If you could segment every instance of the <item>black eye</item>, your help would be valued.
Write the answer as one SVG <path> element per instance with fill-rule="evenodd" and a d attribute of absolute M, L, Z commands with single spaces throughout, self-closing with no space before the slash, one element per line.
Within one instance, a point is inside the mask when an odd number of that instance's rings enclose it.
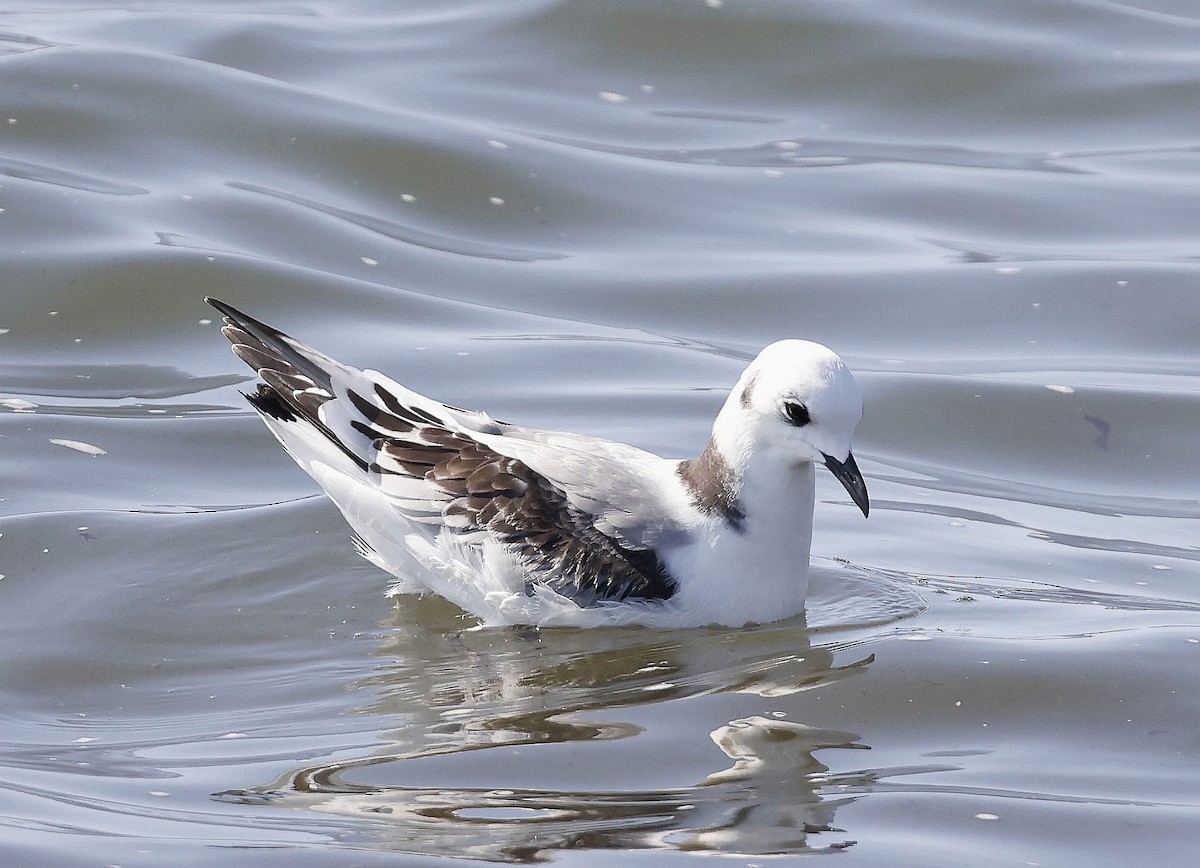
<path fill-rule="evenodd" d="M 789 402 L 784 402 L 784 408 L 785 414 L 789 422 L 798 427 L 802 427 L 808 425 L 811 420 L 807 407 L 803 403 Z"/>

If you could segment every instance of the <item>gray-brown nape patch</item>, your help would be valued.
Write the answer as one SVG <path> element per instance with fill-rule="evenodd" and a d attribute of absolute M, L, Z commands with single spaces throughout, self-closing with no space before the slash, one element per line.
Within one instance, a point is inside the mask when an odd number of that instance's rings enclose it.
<path fill-rule="evenodd" d="M 733 529 L 739 533 L 744 530 L 745 513 L 733 489 L 734 481 L 732 470 L 721 455 L 714 442 L 711 440 L 698 458 L 681 461 L 678 472 L 693 499 L 694 504 L 702 511 L 709 514 L 720 514 Z"/>
<path fill-rule="evenodd" d="M 756 385 L 758 377 L 757 371 L 749 377 L 742 391 L 739 399 L 740 403 L 743 408 L 750 408 L 753 391 Z"/>

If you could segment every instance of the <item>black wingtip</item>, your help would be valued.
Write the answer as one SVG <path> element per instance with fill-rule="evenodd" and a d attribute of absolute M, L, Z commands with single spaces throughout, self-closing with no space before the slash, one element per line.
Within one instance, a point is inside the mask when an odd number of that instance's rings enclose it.
<path fill-rule="evenodd" d="M 204 295 L 203 300 L 223 315 L 228 323 L 242 327 L 253 326 L 268 327 L 234 307 L 216 298 Z"/>
<path fill-rule="evenodd" d="M 235 325 L 243 325 L 248 324 L 264 328 L 272 333 L 276 330 L 222 301 L 213 297 L 205 296 L 204 301 L 222 314 Z"/>
<path fill-rule="evenodd" d="M 294 421 L 298 418 L 295 412 L 282 395 L 264 383 L 259 383 L 255 392 L 251 393 L 242 392 L 242 394 L 251 405 L 261 413 L 274 419 L 286 422 Z"/>
<path fill-rule="evenodd" d="M 203 301 L 216 309 L 223 314 L 227 316 L 238 314 L 238 311 L 222 301 L 210 296 L 204 296 Z"/>
<path fill-rule="evenodd" d="M 282 338 L 288 338 L 286 334 L 267 324 L 214 297 L 205 296 L 204 301 L 224 315 L 227 321 L 247 332 L 266 344 L 270 345 Z"/>

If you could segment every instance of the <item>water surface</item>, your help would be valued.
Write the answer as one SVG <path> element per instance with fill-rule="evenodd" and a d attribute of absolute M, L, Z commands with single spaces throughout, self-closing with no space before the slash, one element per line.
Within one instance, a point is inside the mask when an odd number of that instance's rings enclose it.
<path fill-rule="evenodd" d="M 0 855 L 22 865 L 387 865 L 449 860 L 655 865 L 828 853 L 858 865 L 1189 864 L 1200 808 L 1200 559 L 1195 441 L 1200 407 L 1198 16 L 1181 0 L 1004 3 L 884 2 L 158 2 L 111 6 L 33 1 L 0 16 L 0 653 Z M 479 630 L 446 602 L 386 597 L 386 576 L 356 557 L 341 517 L 282 452 L 237 394 L 250 378 L 221 337 L 202 296 L 217 295 L 353 364 L 385 371 L 427 394 L 515 421 L 612 437 L 677 457 L 696 453 L 743 362 L 772 339 L 806 336 L 834 347 L 859 375 L 868 404 L 855 449 L 873 495 L 866 523 L 828 473 L 819 478 L 812 599 L 806 618 L 751 630 Z"/>

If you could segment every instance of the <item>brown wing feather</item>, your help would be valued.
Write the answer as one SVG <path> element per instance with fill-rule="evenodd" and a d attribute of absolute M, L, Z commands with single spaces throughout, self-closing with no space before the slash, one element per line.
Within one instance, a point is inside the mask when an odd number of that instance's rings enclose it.
<path fill-rule="evenodd" d="M 436 442 L 426 446 L 383 440 L 377 443 L 378 457 L 372 471 L 424 478 L 452 498 L 442 510 L 445 526 L 463 532 L 486 529 L 504 543 L 527 571 L 531 581 L 540 582 L 585 607 L 609 600 L 663 600 L 675 594 L 675 583 L 653 550 L 630 548 L 596 530 L 594 517 L 572 507 L 562 491 L 523 462 L 498 453 L 468 436 L 440 430 Z"/>
<path fill-rule="evenodd" d="M 432 488 L 425 519 L 440 515 L 441 523 L 457 533 L 488 531 L 504 544 L 526 571 L 530 582 L 542 583 L 586 608 L 610 600 L 664 600 L 674 595 L 676 584 L 653 549 L 629 546 L 597 530 L 595 517 L 571 505 L 563 490 L 521 461 L 501 454 L 423 408 L 410 406 L 361 372 L 353 371 L 375 394 L 368 396 L 348 387 L 335 389 L 329 367 L 343 367 L 277 330 L 215 299 L 206 299 L 227 318 L 223 332 L 237 355 L 265 380 L 248 399 L 262 413 L 284 422 L 303 421 L 315 427 L 366 472 L 378 474 L 385 489 L 388 476 L 422 480 Z M 334 432 L 326 422 L 326 404 L 337 401 L 342 421 Z M 496 434 L 504 423 L 491 423 Z"/>

